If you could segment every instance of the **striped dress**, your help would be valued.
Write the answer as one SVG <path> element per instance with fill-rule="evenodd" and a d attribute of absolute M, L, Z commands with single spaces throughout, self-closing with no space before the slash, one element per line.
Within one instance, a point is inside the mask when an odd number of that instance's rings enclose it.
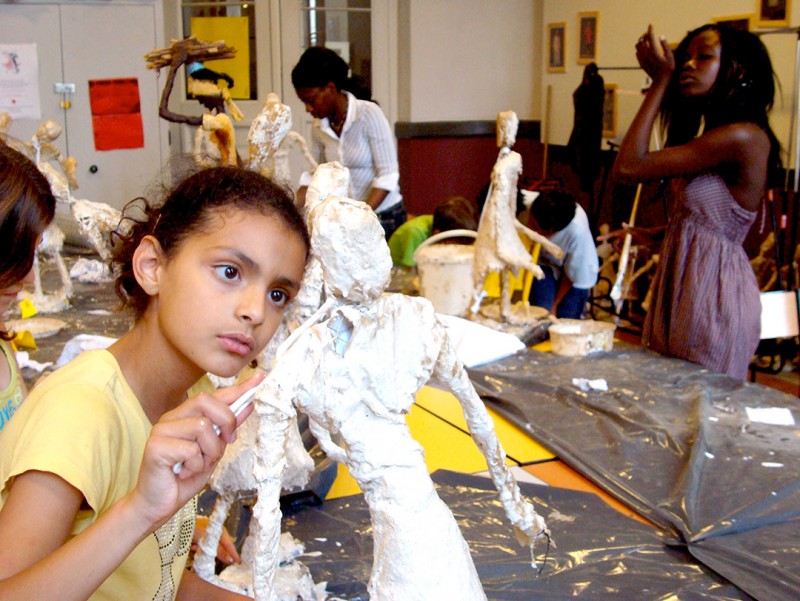
<path fill-rule="evenodd" d="M 662 354 L 691 361 L 718 372 L 722 372 L 741 380 L 746 379 L 748 367 L 760 339 L 760 294 L 752 268 L 742 245 L 756 214 L 741 207 L 732 196 L 723 179 L 715 173 L 704 173 L 688 182 L 678 200 L 676 213 L 671 218 L 661 250 L 652 304 L 644 324 L 643 343 L 649 348 Z"/>

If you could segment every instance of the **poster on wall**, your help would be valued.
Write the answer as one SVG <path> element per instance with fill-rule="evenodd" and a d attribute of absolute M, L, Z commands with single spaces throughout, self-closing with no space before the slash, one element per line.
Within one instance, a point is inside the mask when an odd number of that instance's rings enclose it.
<path fill-rule="evenodd" d="M 0 112 L 8 113 L 13 119 L 26 119 L 41 120 L 41 105 L 39 93 L 39 71 L 36 44 L 0 44 Z"/>
<path fill-rule="evenodd" d="M 89 94 L 95 147 L 97 151 L 144 148 L 144 135 L 138 82 L 138 78 L 120 78 L 118 79 L 89 80 Z"/>
<path fill-rule="evenodd" d="M 203 42 L 214 42 L 222 40 L 229 46 L 237 49 L 235 58 L 216 61 L 206 61 L 203 66 L 215 72 L 225 74 L 231 77 L 234 83 L 230 90 L 230 94 L 233 99 L 251 99 L 250 65 L 249 46 L 249 21 L 247 17 L 229 17 L 192 17 L 190 23 L 191 35 Z"/>

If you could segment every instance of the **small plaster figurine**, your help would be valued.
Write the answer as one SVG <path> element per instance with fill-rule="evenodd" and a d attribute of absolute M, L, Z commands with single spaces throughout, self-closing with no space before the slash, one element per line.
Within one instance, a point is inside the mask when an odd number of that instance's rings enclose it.
<path fill-rule="evenodd" d="M 527 227 L 516 218 L 517 182 L 522 169 L 521 156 L 510 149 L 516 138 L 518 119 L 513 111 L 500 112 L 497 119 L 497 137 L 500 148 L 497 161 L 492 171 L 489 193 L 479 221 L 473 268 L 474 294 L 476 301 L 471 310 L 473 316 L 478 313 L 486 276 L 491 272 L 500 273 L 501 289 L 500 317 L 503 322 L 524 324 L 530 321 L 526 313 L 521 317 L 514 314 L 511 303 L 510 274 L 518 276 L 520 268 L 530 270 L 536 278 L 541 279 L 544 275 L 540 267 L 533 262 L 531 254 L 519 238 L 520 232 L 533 241 L 540 244 L 557 259 L 563 257 L 563 251 L 545 237 Z"/>

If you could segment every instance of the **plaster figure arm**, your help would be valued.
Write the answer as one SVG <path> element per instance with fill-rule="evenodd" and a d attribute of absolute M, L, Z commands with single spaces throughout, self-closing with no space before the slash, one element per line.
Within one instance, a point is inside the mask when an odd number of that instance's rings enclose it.
<path fill-rule="evenodd" d="M 535 243 L 541 244 L 542 247 L 551 255 L 556 259 L 560 259 L 564 257 L 564 253 L 562 249 L 544 236 L 517 221 L 515 224 L 516 228 Z"/>
<path fill-rule="evenodd" d="M 533 547 L 535 539 L 545 536 L 549 538 L 549 531 L 544 521 L 536 512 L 531 503 L 523 498 L 517 482 L 505 463 L 506 455 L 497 437 L 492 419 L 469 379 L 467 371 L 458 359 L 452 346 L 445 335 L 441 350 L 434 368 L 433 377 L 451 391 L 461 404 L 471 435 L 486 459 L 490 476 L 498 492 L 507 517 L 513 526 L 519 543 L 524 546 L 529 546 L 533 556 Z"/>

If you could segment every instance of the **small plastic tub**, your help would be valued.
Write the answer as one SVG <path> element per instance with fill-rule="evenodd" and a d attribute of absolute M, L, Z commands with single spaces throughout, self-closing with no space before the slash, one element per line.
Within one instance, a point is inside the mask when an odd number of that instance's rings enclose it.
<path fill-rule="evenodd" d="M 612 323 L 590 320 L 561 319 L 548 328 L 553 352 L 559 355 L 568 356 L 583 356 L 593 352 L 608 351 L 612 350 L 614 333 L 616 329 L 616 325 Z"/>

